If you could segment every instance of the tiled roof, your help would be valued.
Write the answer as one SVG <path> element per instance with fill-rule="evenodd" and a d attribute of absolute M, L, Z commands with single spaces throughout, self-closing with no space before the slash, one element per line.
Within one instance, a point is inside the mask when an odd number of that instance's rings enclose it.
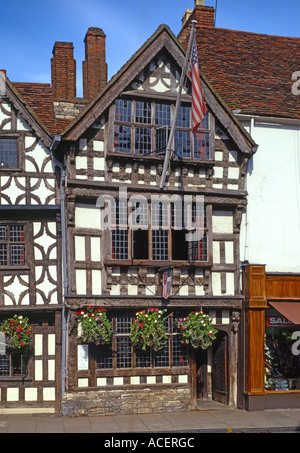
<path fill-rule="evenodd" d="M 53 101 L 50 84 L 38 83 L 33 83 L 13 82 L 13 86 L 18 90 L 24 100 L 28 105 L 36 114 L 41 121 L 52 135 L 57 135 L 57 128 L 55 116 L 54 112 Z"/>
<path fill-rule="evenodd" d="M 199 63 L 201 71 L 207 78 L 213 87 L 232 110 L 239 109 L 244 114 L 294 118 L 300 118 L 300 96 L 292 95 L 292 74 L 300 69 L 300 38 L 282 37 L 216 28 L 203 28 L 197 26 L 197 40 Z M 187 37 L 183 45 L 187 46 Z"/>

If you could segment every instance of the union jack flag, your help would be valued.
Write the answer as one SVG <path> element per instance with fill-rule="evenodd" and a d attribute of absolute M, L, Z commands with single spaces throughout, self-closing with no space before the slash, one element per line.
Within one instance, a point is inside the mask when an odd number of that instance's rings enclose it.
<path fill-rule="evenodd" d="M 205 103 L 203 96 L 199 72 L 198 58 L 196 42 L 195 37 L 194 37 L 191 54 L 191 59 L 189 68 L 188 75 L 192 80 L 192 128 L 194 135 L 206 114 L 208 110 Z"/>

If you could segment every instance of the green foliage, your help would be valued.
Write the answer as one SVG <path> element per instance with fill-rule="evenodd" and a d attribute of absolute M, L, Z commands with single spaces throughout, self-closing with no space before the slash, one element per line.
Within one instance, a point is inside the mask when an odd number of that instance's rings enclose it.
<path fill-rule="evenodd" d="M 81 337 L 83 342 L 91 343 L 95 343 L 97 345 L 108 343 L 112 340 L 114 333 L 112 325 L 107 316 L 107 310 L 101 307 L 97 308 L 90 305 L 86 310 L 82 309 L 77 312 L 81 326 Z"/>
<path fill-rule="evenodd" d="M 176 320 L 178 329 L 182 334 L 182 344 L 190 344 L 194 349 L 200 348 L 206 350 L 213 342 L 216 337 L 217 330 L 212 325 L 212 318 L 208 315 L 204 314 L 202 310 L 198 312 L 192 311 L 188 316 L 184 318 L 180 318 Z"/>
<path fill-rule="evenodd" d="M 31 347 L 32 339 L 32 329 L 29 323 L 29 319 L 16 314 L 12 317 L 2 322 L 0 326 L 0 330 L 4 333 L 5 337 L 5 341 L 8 349 L 16 350 L 17 349 L 21 350 Z"/>
<path fill-rule="evenodd" d="M 131 327 L 131 340 L 134 346 L 141 348 L 143 350 L 150 348 L 157 352 L 160 349 L 166 344 L 167 338 L 167 334 L 168 330 L 166 326 L 166 321 L 168 317 L 174 315 L 163 316 L 166 310 L 161 310 L 153 307 L 147 310 L 140 311 L 136 313 L 136 317 Z"/>

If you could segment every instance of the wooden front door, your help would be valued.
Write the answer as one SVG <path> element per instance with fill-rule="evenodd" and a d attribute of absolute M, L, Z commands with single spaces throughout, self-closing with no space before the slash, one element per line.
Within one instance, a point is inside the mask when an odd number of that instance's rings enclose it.
<path fill-rule="evenodd" d="M 213 355 L 212 378 L 212 392 L 213 400 L 220 402 L 223 404 L 228 404 L 228 398 L 229 394 L 228 387 L 228 336 L 226 332 L 219 331 L 216 339 L 213 345 Z"/>

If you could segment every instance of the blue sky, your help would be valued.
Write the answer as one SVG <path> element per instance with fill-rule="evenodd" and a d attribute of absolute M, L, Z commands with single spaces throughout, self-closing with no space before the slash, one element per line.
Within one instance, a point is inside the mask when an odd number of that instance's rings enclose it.
<path fill-rule="evenodd" d="M 0 69 L 6 69 L 9 80 L 21 82 L 51 82 L 50 63 L 54 41 L 66 41 L 74 43 L 74 54 L 77 61 L 77 95 L 82 96 L 82 62 L 84 58 L 84 39 L 87 29 L 91 26 L 101 27 L 106 34 L 107 57 L 109 78 L 113 76 L 118 70 L 131 56 L 152 34 L 160 24 L 166 23 L 176 36 L 181 28 L 181 19 L 186 9 L 193 9 L 195 0 L 26 0 L 10 0 L 12 1 L 0 0 Z M 206 6 L 217 6 L 217 27 L 276 35 L 300 37 L 299 19 L 300 15 L 300 0 L 205 0 Z"/>

